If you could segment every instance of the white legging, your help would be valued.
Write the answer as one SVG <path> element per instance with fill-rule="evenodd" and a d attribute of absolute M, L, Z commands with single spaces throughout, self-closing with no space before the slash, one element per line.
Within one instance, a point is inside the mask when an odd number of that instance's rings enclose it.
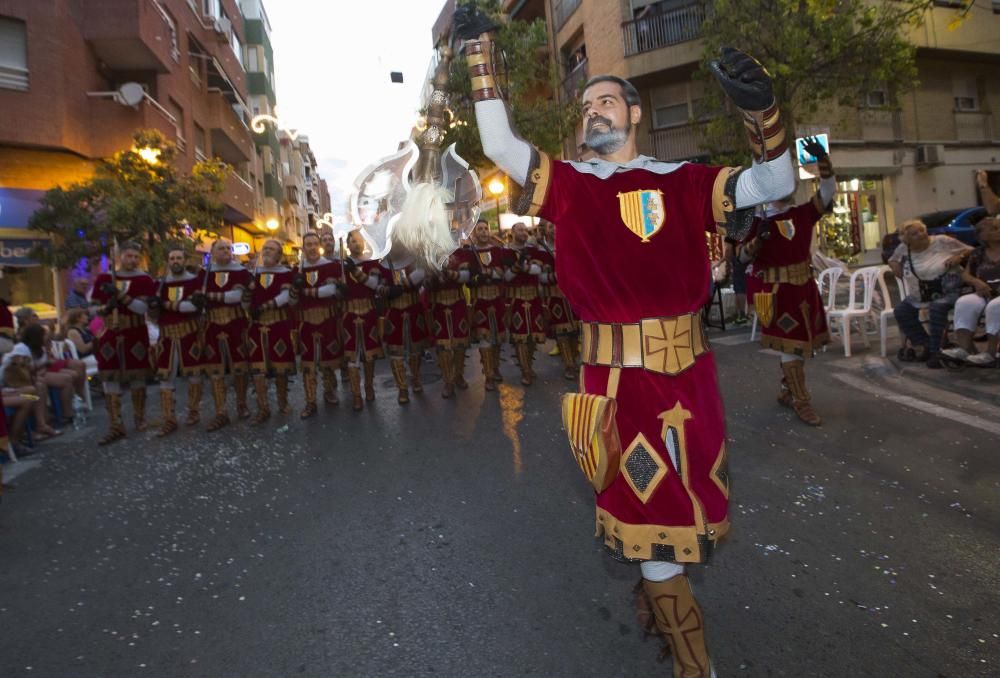
<path fill-rule="evenodd" d="M 966 294 L 957 300 L 954 309 L 954 325 L 956 330 L 966 330 L 972 332 L 976 329 L 980 316 L 985 310 L 987 335 L 1000 335 L 1000 296 L 989 301 L 977 294 Z"/>
<path fill-rule="evenodd" d="M 684 573 L 685 569 L 684 566 L 676 563 L 663 561 L 644 561 L 640 563 L 642 575 L 644 579 L 655 582 L 662 582 Z"/>

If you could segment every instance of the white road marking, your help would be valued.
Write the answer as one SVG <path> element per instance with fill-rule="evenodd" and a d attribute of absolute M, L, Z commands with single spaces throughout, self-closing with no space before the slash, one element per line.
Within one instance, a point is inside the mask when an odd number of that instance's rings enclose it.
<path fill-rule="evenodd" d="M 42 464 L 42 459 L 33 458 L 31 459 L 19 460 L 18 462 L 8 464 L 4 466 L 4 482 L 12 481 L 20 475 Z"/>
<path fill-rule="evenodd" d="M 914 397 L 902 394 L 878 385 L 874 382 L 864 378 L 842 373 L 833 373 L 833 378 L 845 384 L 881 398 L 939 417 L 952 420 L 965 425 L 983 430 L 1000 436 L 1000 422 L 997 422 L 995 413 L 991 418 L 983 417 L 937 405 Z M 986 407 L 978 402 L 949 393 L 949 397 L 953 400 L 968 401 L 970 406 L 982 410 Z M 991 410 L 995 408 L 985 408 Z"/>

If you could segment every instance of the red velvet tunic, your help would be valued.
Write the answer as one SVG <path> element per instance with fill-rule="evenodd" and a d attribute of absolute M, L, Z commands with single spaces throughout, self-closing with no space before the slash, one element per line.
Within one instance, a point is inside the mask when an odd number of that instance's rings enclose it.
<path fill-rule="evenodd" d="M 200 373 L 202 369 L 202 344 L 200 332 L 201 313 L 195 312 L 185 313 L 171 308 L 201 291 L 204 272 L 185 280 L 164 280 L 159 297 L 163 305 L 158 321 L 160 332 L 158 342 L 154 350 L 154 362 L 159 379 L 166 379 L 175 375 L 190 376 Z"/>
<path fill-rule="evenodd" d="M 435 344 L 444 349 L 468 346 L 470 329 L 469 320 L 469 312 L 462 281 L 439 281 L 434 286 L 430 295 L 432 324 L 431 329 Z M 445 267 L 447 271 L 459 272 L 466 271 L 471 276 L 478 270 L 475 255 L 471 249 L 466 247 L 458 250 L 451 254 Z"/>
<path fill-rule="evenodd" d="M 338 368 L 343 358 L 343 343 L 340 336 L 341 320 L 337 312 L 337 296 L 322 298 L 307 295 L 307 290 L 315 289 L 328 284 L 335 284 L 343 278 L 340 262 L 321 259 L 318 265 L 312 266 L 306 264 L 303 270 L 305 284 L 297 306 L 297 316 L 299 320 L 299 339 L 301 343 L 301 361 L 303 372 L 313 370 L 317 365 L 322 368 Z"/>
<path fill-rule="evenodd" d="M 567 335 L 576 335 L 579 330 L 578 322 L 569 304 L 558 285 L 553 279 L 556 273 L 556 260 L 554 251 L 546 248 L 539 248 L 538 258 L 543 267 L 543 271 L 550 276 L 549 280 L 539 284 L 545 310 L 545 321 L 547 333 L 550 338 Z"/>
<path fill-rule="evenodd" d="M 539 276 L 528 272 L 531 265 L 541 266 L 542 262 L 539 257 L 541 253 L 539 249 L 529 245 L 520 250 L 510 249 L 520 268 L 526 269 L 513 274 L 513 278 L 507 281 L 506 294 L 508 301 L 509 316 L 508 325 L 513 343 L 527 343 L 531 341 L 538 343 L 544 343 L 546 336 L 544 321 L 545 308 L 539 290 Z"/>
<path fill-rule="evenodd" d="M 251 292 L 250 309 L 259 309 L 259 315 L 249 326 L 247 334 L 248 358 L 252 372 L 256 374 L 288 374 L 295 371 L 295 346 L 292 335 L 293 325 L 288 304 L 279 308 L 263 308 L 265 304 L 272 301 L 284 291 L 291 289 L 294 272 L 286 267 L 278 266 L 269 270 L 265 269 L 258 272 L 256 276 L 256 284 Z"/>
<path fill-rule="evenodd" d="M 605 180 L 579 171 L 566 162 L 545 162 L 533 176 L 534 188 L 531 211 L 557 224 L 557 274 L 562 290 L 583 323 L 637 323 L 644 318 L 661 318 L 699 314 L 709 286 L 710 271 L 705 234 L 721 216 L 720 168 L 686 163 L 663 175 L 640 168 L 616 173 Z M 621 368 L 617 392 L 617 427 L 623 450 L 621 471 L 606 490 L 596 495 L 598 532 L 613 555 L 621 559 L 696 562 L 707 560 L 715 541 L 728 531 L 728 481 L 723 410 L 712 353 L 699 354 L 690 366 L 673 376 L 638 367 Z M 690 353 L 695 341 L 690 331 L 666 337 L 647 337 L 644 343 L 650 360 L 672 361 Z M 589 365 L 583 367 L 584 392 L 608 395 L 610 367 Z"/>
<path fill-rule="evenodd" d="M 244 374 L 248 371 L 246 338 L 249 323 L 243 308 L 241 300 L 228 304 L 219 299 L 208 299 L 206 310 L 208 323 L 206 327 L 203 348 L 203 366 L 210 375 L 219 376 L 224 375 L 228 369 L 232 374 Z M 233 266 L 228 269 L 213 269 L 209 274 L 205 292 L 210 296 L 218 295 L 237 290 L 244 291 L 249 289 L 252 276 L 251 272 L 241 266 Z"/>
<path fill-rule="evenodd" d="M 761 232 L 762 224 L 766 223 L 769 236 L 763 240 L 751 267 L 747 271 L 747 296 L 749 304 L 756 305 L 755 294 L 772 295 L 768 310 L 763 314 L 758 311 L 762 345 L 786 353 L 810 358 L 817 348 L 829 342 L 827 320 L 822 298 L 811 271 L 811 247 L 815 226 L 821 216 L 816 198 L 772 217 L 765 222 L 756 219 L 748 239 L 755 237 Z"/>
<path fill-rule="evenodd" d="M 428 332 L 426 318 L 418 287 L 410 282 L 409 275 L 413 272 L 411 267 L 401 270 L 390 270 L 387 266 L 382 266 L 381 276 L 393 285 L 400 285 L 405 289 L 400 296 L 386 301 L 387 306 L 384 318 L 383 337 L 387 349 L 392 356 L 409 356 L 415 353 L 419 354 L 428 343 Z"/>
<path fill-rule="evenodd" d="M 509 249 L 496 246 L 490 246 L 485 248 L 476 248 L 475 253 L 479 262 L 473 272 L 492 276 L 494 279 L 487 284 L 480 284 L 472 288 L 472 327 L 476 340 L 486 341 L 493 345 L 499 345 L 507 339 L 507 306 L 503 276 L 506 264 L 514 262 L 514 254 Z"/>
<path fill-rule="evenodd" d="M 366 275 L 364 281 L 358 283 L 351 275 L 347 275 L 347 290 L 343 302 L 344 355 L 351 362 L 381 358 L 384 354 L 379 327 L 379 316 L 375 306 L 376 292 L 365 284 L 368 276 L 371 272 L 378 272 L 382 283 L 388 284 L 388 280 L 381 275 L 382 269 L 378 261 L 371 260 L 358 263 L 358 269 Z"/>
<path fill-rule="evenodd" d="M 96 338 L 95 354 L 100 376 L 104 381 L 122 381 L 145 380 L 152 370 L 149 338 L 145 315 L 136 313 L 121 305 L 117 311 L 104 316 L 105 324 Z M 157 293 L 157 284 L 146 272 L 138 271 L 134 273 L 119 272 L 117 276 L 117 288 L 133 299 L 142 300 Z M 112 281 L 111 273 L 102 273 L 95 280 L 91 298 L 95 304 L 105 305 L 110 298 L 101 288 Z M 117 327 L 114 321 L 117 316 Z"/>

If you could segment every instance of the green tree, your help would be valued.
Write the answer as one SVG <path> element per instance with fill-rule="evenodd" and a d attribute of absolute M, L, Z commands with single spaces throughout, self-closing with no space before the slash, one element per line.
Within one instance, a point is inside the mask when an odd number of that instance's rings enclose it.
<path fill-rule="evenodd" d="M 33 256 L 42 263 L 61 270 L 73 267 L 81 258 L 110 253 L 114 241 L 136 240 L 147 247 L 152 268 L 156 268 L 165 258 L 165 248 L 171 243 L 191 241 L 191 232 L 198 230 L 214 235 L 222 223 L 223 205 L 220 199 L 229 165 L 215 159 L 198 162 L 188 174 L 181 173 L 174 164 L 177 149 L 156 130 L 140 130 L 133 137 L 133 147 L 99 163 L 93 177 L 86 181 L 48 190 L 29 222 L 29 229 L 52 236 L 52 247 L 36 249 Z"/>
<path fill-rule="evenodd" d="M 899 97 L 917 85 L 916 46 L 908 40 L 906 32 L 922 23 L 934 0 L 895 0 L 891 2 L 873 2 L 869 0 L 711 0 L 703 27 L 704 51 L 701 75 L 706 79 L 705 113 L 712 116 L 703 129 L 702 147 L 718 162 L 741 163 L 749 159 L 745 143 L 734 141 L 743 139 L 742 124 L 737 115 L 711 115 L 728 108 L 722 91 L 712 83 L 707 70 L 708 61 L 717 57 L 720 46 L 733 45 L 755 56 L 773 76 L 775 93 L 790 138 L 794 138 L 795 125 L 832 104 L 856 108 L 865 92 L 889 86 L 889 107 L 895 107 Z"/>
<path fill-rule="evenodd" d="M 496 45 L 505 57 L 497 61 L 505 62 L 506 73 L 500 73 L 497 78 L 511 113 L 513 128 L 528 141 L 540 149 L 557 156 L 561 153 L 563 140 L 572 134 L 579 119 L 579 104 L 575 101 L 559 102 L 554 94 L 558 86 L 558 73 L 548 51 L 548 36 L 545 22 L 540 19 L 530 22 L 501 20 L 500 0 L 479 0 L 480 9 L 493 16 L 500 27 L 496 35 Z M 451 68 L 449 104 L 453 114 L 452 125 L 447 131 L 443 145 L 456 143 L 460 155 L 474 167 L 487 168 L 493 165 L 483 153 L 476 121 L 466 60 L 457 54 Z"/>

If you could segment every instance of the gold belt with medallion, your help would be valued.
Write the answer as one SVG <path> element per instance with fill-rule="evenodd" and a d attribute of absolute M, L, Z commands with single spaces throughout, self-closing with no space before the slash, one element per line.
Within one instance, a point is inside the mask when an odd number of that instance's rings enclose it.
<path fill-rule="evenodd" d="M 764 268 L 755 274 L 765 283 L 788 283 L 798 285 L 808 282 L 812 277 L 812 271 L 811 262 L 807 260 L 799 263 L 782 266 Z"/>
<path fill-rule="evenodd" d="M 406 290 L 399 296 L 393 299 L 389 300 L 389 306 L 394 309 L 400 310 L 404 310 L 419 303 L 419 292 L 412 290 Z"/>
<path fill-rule="evenodd" d="M 119 311 L 118 316 L 117 325 L 112 329 L 120 330 L 131 329 L 146 326 L 146 320 L 145 316 L 127 312 Z M 111 322 L 105 321 L 110 326 Z"/>
<path fill-rule="evenodd" d="M 676 375 L 690 368 L 699 356 L 709 351 L 708 343 L 699 313 L 690 313 L 678 316 L 646 318 L 637 323 L 602 323 L 582 322 L 582 360 L 586 365 L 622 368 L 642 368 L 652 372 L 670 375 Z"/>
<path fill-rule="evenodd" d="M 475 297 L 477 300 L 492 301 L 500 297 L 502 292 L 500 287 L 496 285 L 486 285 L 475 288 Z"/>
<path fill-rule="evenodd" d="M 433 303 L 444 305 L 452 305 L 464 299 L 464 295 L 461 289 L 444 289 L 433 292 Z"/>
<path fill-rule="evenodd" d="M 269 325 L 288 320 L 287 308 L 270 308 L 261 310 L 256 322 L 258 325 Z"/>
<path fill-rule="evenodd" d="M 537 286 L 514 286 L 512 287 L 508 287 L 508 298 L 525 301 L 530 301 L 536 299 L 538 296 L 538 291 Z"/>
<path fill-rule="evenodd" d="M 220 325 L 229 323 L 236 319 L 244 317 L 243 308 L 238 305 L 226 306 L 209 308 L 207 316 L 210 323 Z"/>
<path fill-rule="evenodd" d="M 349 299 L 344 302 L 344 308 L 345 312 L 357 315 L 362 315 L 366 314 L 374 309 L 373 301 L 369 298 L 360 298 L 358 299 Z"/>
<path fill-rule="evenodd" d="M 300 309 L 300 319 L 304 322 L 317 325 L 322 323 L 335 315 L 332 306 L 320 306 Z"/>
<path fill-rule="evenodd" d="M 194 320 L 186 320 L 179 323 L 164 324 L 160 326 L 160 331 L 162 335 L 176 341 L 180 340 L 189 335 L 198 331 L 198 323 Z"/>

